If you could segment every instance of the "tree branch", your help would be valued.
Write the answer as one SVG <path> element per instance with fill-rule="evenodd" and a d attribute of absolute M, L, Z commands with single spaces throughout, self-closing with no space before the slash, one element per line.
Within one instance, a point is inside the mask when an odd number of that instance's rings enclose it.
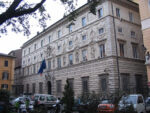
<path fill-rule="evenodd" d="M 15 0 L 14 1 L 10 7 L 9 6 L 8 10 L 0 15 L 0 25 L 1 25 L 6 21 L 14 17 L 18 17 L 23 15 L 32 13 L 36 11 L 37 9 L 41 7 L 46 0 L 41 0 L 41 2 L 37 4 L 34 8 L 32 8 L 21 10 L 17 9 L 19 10 L 15 10 L 17 6 L 21 3 L 22 0 Z M 17 3 L 15 2 L 17 1 Z M 13 5 L 14 4 L 16 5 Z"/>

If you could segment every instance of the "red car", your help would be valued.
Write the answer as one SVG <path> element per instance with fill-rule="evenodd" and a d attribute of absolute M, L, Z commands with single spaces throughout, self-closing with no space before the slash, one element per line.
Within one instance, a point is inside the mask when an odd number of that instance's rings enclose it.
<path fill-rule="evenodd" d="M 98 106 L 98 113 L 114 113 L 116 109 L 116 108 L 112 101 L 110 100 L 103 100 Z"/>

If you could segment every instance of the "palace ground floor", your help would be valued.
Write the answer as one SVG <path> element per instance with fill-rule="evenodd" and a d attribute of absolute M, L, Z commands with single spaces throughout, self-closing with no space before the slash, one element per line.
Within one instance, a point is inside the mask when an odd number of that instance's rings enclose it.
<path fill-rule="evenodd" d="M 46 93 L 55 95 L 58 97 L 62 97 L 63 95 L 64 87 L 66 83 L 67 78 L 68 79 L 71 86 L 74 91 L 75 95 L 75 96 L 79 96 L 83 93 L 89 93 L 94 91 L 94 92 L 105 96 L 114 93 L 118 88 L 123 91 L 127 93 L 138 93 L 147 94 L 147 81 L 146 68 L 144 64 L 144 61 L 135 59 L 123 58 L 119 58 L 119 65 L 117 65 L 116 61 L 116 57 L 106 57 L 106 58 L 94 60 L 92 61 L 83 62 L 79 64 L 71 65 L 67 67 L 49 71 L 47 70 L 44 72 L 42 76 L 35 74 L 37 75 L 32 75 L 24 76 L 22 79 L 22 84 L 24 87 L 23 89 L 24 93 Z M 119 69 L 119 75 L 118 72 L 118 67 Z"/>

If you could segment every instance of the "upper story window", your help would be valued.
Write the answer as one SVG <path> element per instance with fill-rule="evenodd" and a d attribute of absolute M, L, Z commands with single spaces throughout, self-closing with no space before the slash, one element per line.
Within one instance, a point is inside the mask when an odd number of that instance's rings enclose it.
<path fill-rule="evenodd" d="M 123 32 L 122 27 L 118 27 L 118 32 L 121 33 Z"/>
<path fill-rule="evenodd" d="M 30 47 L 28 50 L 30 54 Z"/>
<path fill-rule="evenodd" d="M 49 36 L 48 38 L 49 44 L 51 41 L 51 36 Z"/>
<path fill-rule="evenodd" d="M 3 72 L 2 79 L 3 80 L 8 80 L 9 78 L 9 73 L 7 72 Z"/>
<path fill-rule="evenodd" d="M 120 51 L 120 56 L 123 57 L 124 57 L 124 44 L 123 43 L 119 43 Z"/>
<path fill-rule="evenodd" d="M 86 24 L 86 18 L 84 16 L 82 19 L 82 26 L 85 26 Z"/>
<path fill-rule="evenodd" d="M 69 41 L 69 46 L 72 46 L 72 41 Z"/>
<path fill-rule="evenodd" d="M 73 32 L 72 31 L 72 29 L 73 25 L 71 23 L 69 26 L 69 33 Z"/>
<path fill-rule="evenodd" d="M 48 70 L 51 70 L 51 61 L 48 61 Z"/>
<path fill-rule="evenodd" d="M 100 28 L 99 31 L 99 33 L 100 35 L 104 33 L 104 28 Z"/>
<path fill-rule="evenodd" d="M 58 51 L 60 51 L 61 46 L 58 46 Z"/>
<path fill-rule="evenodd" d="M 103 15 L 103 8 L 100 8 L 98 11 L 98 16 L 100 19 Z"/>
<path fill-rule="evenodd" d="M 41 47 L 43 47 L 43 40 L 41 40 Z"/>
<path fill-rule="evenodd" d="M 61 31 L 59 29 L 58 34 L 58 38 L 62 37 L 61 36 Z"/>
<path fill-rule="evenodd" d="M 24 50 L 24 57 L 26 54 L 26 50 Z"/>
<path fill-rule="evenodd" d="M 132 22 L 133 22 L 133 13 L 131 12 L 129 12 L 129 21 Z"/>
<path fill-rule="evenodd" d="M 57 60 L 57 64 L 58 68 L 61 68 L 61 57 L 58 57 Z"/>
<path fill-rule="evenodd" d="M 86 61 L 87 59 L 87 50 L 85 49 L 83 50 L 82 51 L 82 57 L 83 61 Z"/>
<path fill-rule="evenodd" d="M 134 58 L 138 58 L 138 45 L 136 44 L 132 44 L 133 57 Z"/>
<path fill-rule="evenodd" d="M 131 38 L 135 38 L 135 32 L 133 31 L 131 31 Z"/>
<path fill-rule="evenodd" d="M 73 63 L 73 55 L 71 53 L 69 56 L 69 64 L 72 65 Z"/>
<path fill-rule="evenodd" d="M 120 9 L 118 8 L 116 8 L 116 16 L 120 18 Z"/>
<path fill-rule="evenodd" d="M 103 58 L 105 55 L 105 46 L 106 45 L 103 44 L 99 45 L 100 57 L 101 58 Z"/>
<path fill-rule="evenodd" d="M 37 48 L 37 44 L 34 44 L 34 50 L 38 49 Z"/>
<path fill-rule="evenodd" d="M 8 67 L 8 61 L 6 59 L 4 62 L 4 66 L 7 67 Z"/>
<path fill-rule="evenodd" d="M 86 35 L 83 35 L 82 38 L 82 40 L 86 40 Z"/>

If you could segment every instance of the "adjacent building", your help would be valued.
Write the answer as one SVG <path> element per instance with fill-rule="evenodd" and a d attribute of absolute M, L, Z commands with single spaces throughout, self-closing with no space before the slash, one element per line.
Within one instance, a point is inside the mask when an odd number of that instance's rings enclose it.
<path fill-rule="evenodd" d="M 15 57 L 11 56 L 6 54 L 0 53 L 0 89 L 5 89 L 11 92 L 12 92 L 12 86 L 14 82 L 14 69 L 15 61 Z"/>
<path fill-rule="evenodd" d="M 144 58 L 143 43 L 138 5 L 130 1 L 126 0 L 101 0 L 99 4 L 96 8 L 96 16 L 89 12 L 89 3 L 76 10 L 78 14 L 75 21 L 69 21 L 68 17 L 71 15 L 65 17 L 54 24 L 22 45 L 22 57 L 23 79 L 22 83 L 24 84 L 24 92 L 29 93 L 44 93 L 53 94 L 57 96 L 61 97 L 64 90 L 64 86 L 66 83 L 66 79 L 68 79 L 70 84 L 74 91 L 77 97 L 83 93 L 89 93 L 94 91 L 99 94 L 107 96 L 113 93 L 117 90 L 122 90 L 128 93 L 141 93 L 146 94 L 147 84 L 146 86 L 147 78 Z M 47 67 L 46 68 L 42 76 L 37 74 L 40 67 L 41 63 L 45 58 Z"/>
<path fill-rule="evenodd" d="M 12 91 L 13 95 L 17 96 L 23 94 L 23 90 L 22 77 L 22 69 L 21 65 L 22 59 L 22 50 L 20 49 L 16 50 L 14 50 L 9 53 L 9 55 L 14 56 L 15 57 L 15 61 L 14 76 L 14 83 L 12 89 Z"/>
<path fill-rule="evenodd" d="M 141 20 L 142 27 L 143 37 L 145 49 L 146 62 L 145 63 L 147 68 L 148 84 L 150 88 L 150 0 L 135 0 L 135 3 L 136 1 L 139 5 Z"/>

